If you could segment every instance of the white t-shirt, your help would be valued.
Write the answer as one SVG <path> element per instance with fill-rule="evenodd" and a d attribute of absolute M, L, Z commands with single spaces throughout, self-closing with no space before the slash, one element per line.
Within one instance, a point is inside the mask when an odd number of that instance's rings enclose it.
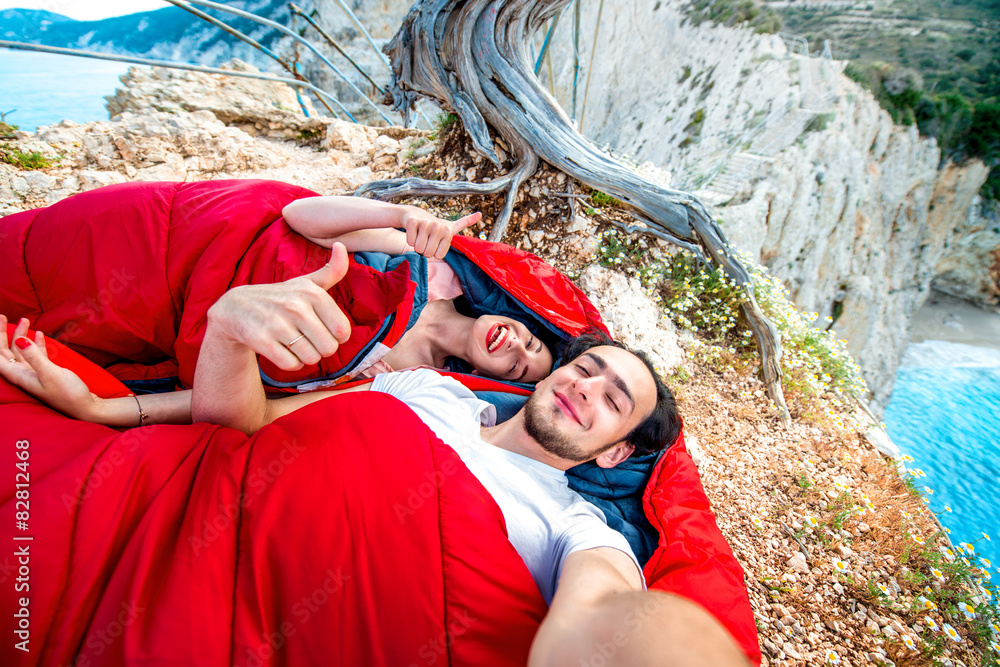
<path fill-rule="evenodd" d="M 510 541 L 527 566 L 546 601 L 551 603 L 565 558 L 572 552 L 599 547 L 612 547 L 629 555 L 642 572 L 626 539 L 607 525 L 603 512 L 570 489 L 564 472 L 538 461 L 487 443 L 480 436 L 480 426 L 492 426 L 495 422 L 495 408 L 458 382 L 427 369 L 378 374 L 370 389 L 392 395 L 407 404 L 443 442 L 451 446 L 497 502 L 505 518 Z"/>

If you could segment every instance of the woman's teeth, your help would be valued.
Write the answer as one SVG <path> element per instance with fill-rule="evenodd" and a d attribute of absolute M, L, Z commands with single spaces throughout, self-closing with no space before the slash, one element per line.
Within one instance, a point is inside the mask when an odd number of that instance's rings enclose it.
<path fill-rule="evenodd" d="M 496 325 L 494 328 L 488 344 L 488 352 L 491 353 L 495 352 L 502 344 L 506 340 L 507 334 L 507 329 L 506 325 Z"/>

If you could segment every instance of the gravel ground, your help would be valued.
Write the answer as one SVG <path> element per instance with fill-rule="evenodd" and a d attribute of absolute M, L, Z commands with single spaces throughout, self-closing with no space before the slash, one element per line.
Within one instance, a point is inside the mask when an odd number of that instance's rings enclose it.
<path fill-rule="evenodd" d="M 757 378 L 689 366 L 690 379 L 674 385 L 685 422 L 685 432 L 700 451 L 700 473 L 722 529 L 743 566 L 766 665 L 875 664 L 918 665 L 981 665 L 982 650 L 972 645 L 970 627 L 954 613 L 913 611 L 917 596 L 935 597 L 922 589 L 929 564 L 916 553 L 923 548 L 912 536 L 922 539 L 933 549 L 945 544 L 938 525 L 922 499 L 907 488 L 893 466 L 852 429 L 840 430 L 797 422 L 785 429 L 774 416 Z M 941 629 L 948 622 L 963 640 L 949 640 L 942 630 L 935 631 L 928 617 Z M 931 590 L 939 594 L 941 583 L 933 579 Z M 864 514 L 848 513 L 849 508 L 866 508 Z"/>

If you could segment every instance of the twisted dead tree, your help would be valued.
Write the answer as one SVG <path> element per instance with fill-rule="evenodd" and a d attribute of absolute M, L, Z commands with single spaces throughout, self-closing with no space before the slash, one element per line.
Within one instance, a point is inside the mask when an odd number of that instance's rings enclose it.
<path fill-rule="evenodd" d="M 444 182 L 415 178 L 394 179 L 369 183 L 358 194 L 386 200 L 408 197 L 506 193 L 506 201 L 489 237 L 499 241 L 505 231 L 521 184 L 535 171 L 541 159 L 581 182 L 612 195 L 629 205 L 641 224 L 625 227 L 630 234 L 640 230 L 673 243 L 720 267 L 740 286 L 747 299 L 741 309 L 758 343 L 766 388 L 786 424 L 789 419 L 780 382 L 781 349 L 777 330 L 758 307 L 748 271 L 735 259 L 730 244 L 704 207 L 693 195 L 660 187 L 599 150 L 577 132 L 557 102 L 543 89 L 533 72 L 527 46 L 532 36 L 549 20 L 556 16 L 572 0 L 417 0 L 386 50 L 392 62 L 393 78 L 388 92 L 394 109 L 406 115 L 421 95 L 459 116 L 477 151 L 501 168 L 490 130 L 506 141 L 515 166 L 506 174 L 488 183 Z"/>

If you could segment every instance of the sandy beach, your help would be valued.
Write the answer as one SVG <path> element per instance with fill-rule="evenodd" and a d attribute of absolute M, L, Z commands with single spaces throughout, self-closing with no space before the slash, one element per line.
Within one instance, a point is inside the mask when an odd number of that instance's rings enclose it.
<path fill-rule="evenodd" d="M 939 292 L 933 291 L 928 300 L 915 315 L 911 324 L 911 344 L 920 343 L 931 340 L 957 343 L 1000 350 L 1000 313 L 985 310 L 960 299 Z"/>

